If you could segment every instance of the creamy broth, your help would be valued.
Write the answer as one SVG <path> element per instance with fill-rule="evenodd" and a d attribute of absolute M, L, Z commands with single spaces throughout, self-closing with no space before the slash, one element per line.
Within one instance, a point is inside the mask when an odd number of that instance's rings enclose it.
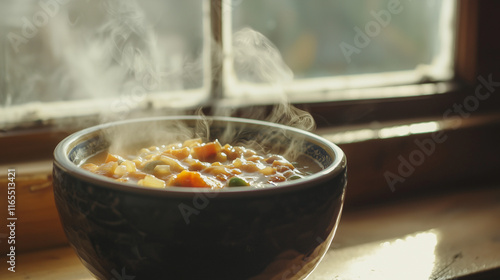
<path fill-rule="evenodd" d="M 242 146 L 221 145 L 218 140 L 204 143 L 201 139 L 191 139 L 183 142 L 169 145 L 154 146 L 140 149 L 136 155 L 117 155 L 104 151 L 97 154 L 84 161 L 81 167 L 91 172 L 112 178 L 117 181 L 134 183 L 144 187 L 161 188 L 166 188 L 174 186 L 219 189 L 227 187 L 263 187 L 287 181 L 296 180 L 321 170 L 320 165 L 308 156 L 302 154 L 296 161 L 292 162 L 277 154 L 263 154 Z"/>

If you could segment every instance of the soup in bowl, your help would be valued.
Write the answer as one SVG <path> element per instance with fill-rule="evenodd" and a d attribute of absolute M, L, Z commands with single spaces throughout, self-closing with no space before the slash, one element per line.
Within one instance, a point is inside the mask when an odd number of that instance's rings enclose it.
<path fill-rule="evenodd" d="M 286 126 L 254 120 L 220 117 L 177 116 L 124 121 L 95 126 L 70 135 L 57 146 L 54 153 L 54 195 L 61 222 L 69 242 L 85 266 L 98 280 L 125 277 L 137 279 L 303 279 L 314 269 L 330 246 L 341 215 L 346 183 L 346 159 L 342 150 L 330 142 L 312 133 Z"/>

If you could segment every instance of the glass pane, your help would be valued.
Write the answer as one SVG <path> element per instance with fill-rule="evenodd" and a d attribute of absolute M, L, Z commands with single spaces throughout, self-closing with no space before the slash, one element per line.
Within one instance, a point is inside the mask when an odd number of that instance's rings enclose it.
<path fill-rule="evenodd" d="M 275 1 L 257 0 L 232 0 L 231 24 L 233 32 L 249 27 L 261 33 L 276 45 L 285 62 L 292 70 L 296 79 L 302 79 L 401 71 L 418 70 L 422 77 L 438 80 L 451 77 L 453 50 L 451 43 L 453 39 L 455 2 L 446 0 L 403 1 L 391 0 L 358 0 L 354 1 L 336 0 L 279 0 Z"/>
<path fill-rule="evenodd" d="M 35 102 L 44 102 L 97 99 L 130 95 L 145 97 L 148 92 L 186 92 L 206 86 L 209 68 L 206 63 L 209 59 L 203 35 L 207 19 L 202 2 L 198 0 L 126 0 L 43 0 L 24 0 L 22 1 L 1 1 L 0 6 L 0 33 L 2 37 L 0 47 L 1 82 L 0 87 L 0 106 L 4 107 Z"/>

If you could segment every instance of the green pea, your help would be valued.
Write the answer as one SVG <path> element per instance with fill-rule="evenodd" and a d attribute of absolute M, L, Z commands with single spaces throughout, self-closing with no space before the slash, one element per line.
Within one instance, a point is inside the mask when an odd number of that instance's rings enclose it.
<path fill-rule="evenodd" d="M 245 186 L 249 186 L 250 185 L 247 181 L 242 178 L 238 177 L 233 177 L 229 179 L 228 184 L 229 187 Z"/>
<path fill-rule="evenodd" d="M 303 178 L 302 176 L 298 175 L 292 175 L 292 176 L 287 179 L 290 180 L 295 180 Z"/>

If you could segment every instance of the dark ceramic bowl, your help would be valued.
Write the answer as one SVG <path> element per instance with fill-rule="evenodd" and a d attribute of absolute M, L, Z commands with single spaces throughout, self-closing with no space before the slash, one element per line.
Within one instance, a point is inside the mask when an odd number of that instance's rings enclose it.
<path fill-rule="evenodd" d="M 314 269 L 329 247 L 341 215 L 346 183 L 346 158 L 339 147 L 313 134 L 289 127 L 260 121 L 232 118 L 206 118 L 202 121 L 197 117 L 164 117 L 162 118 L 133 120 L 102 125 L 80 131 L 63 140 L 55 149 L 54 176 L 54 195 L 62 224 L 69 241 L 83 263 L 97 279 L 232 279 L 303 279 Z M 127 147 L 150 144 L 160 141 L 198 136 L 203 133 L 207 140 L 220 139 L 222 143 L 252 142 L 272 149 L 288 147 L 312 157 L 323 167 L 322 171 L 298 180 L 264 188 L 229 188 L 217 191 L 178 187 L 163 189 L 152 189 L 119 182 L 89 172 L 78 167 L 81 161 L 117 142 Z M 113 135 L 119 135 L 121 140 L 111 140 Z"/>

